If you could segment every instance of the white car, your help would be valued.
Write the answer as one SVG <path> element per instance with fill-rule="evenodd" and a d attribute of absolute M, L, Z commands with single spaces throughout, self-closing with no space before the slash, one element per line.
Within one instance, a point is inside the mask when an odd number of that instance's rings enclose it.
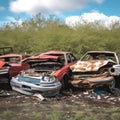
<path fill-rule="evenodd" d="M 118 58 L 115 52 L 105 51 L 89 51 L 85 53 L 78 62 L 71 66 L 70 65 L 71 73 L 72 73 L 71 78 L 69 82 L 75 87 L 86 88 L 94 88 L 102 86 L 109 86 L 111 89 L 115 87 L 115 75 L 119 76 L 120 74 L 120 67 Z"/>

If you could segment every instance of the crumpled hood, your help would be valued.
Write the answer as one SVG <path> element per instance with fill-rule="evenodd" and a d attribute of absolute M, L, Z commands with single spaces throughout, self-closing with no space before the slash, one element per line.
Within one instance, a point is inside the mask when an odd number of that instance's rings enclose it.
<path fill-rule="evenodd" d="M 91 60 L 89 61 L 79 61 L 75 64 L 71 66 L 70 65 L 70 70 L 71 68 L 72 72 L 87 72 L 94 71 L 98 71 L 98 69 L 107 64 L 109 64 L 107 63 L 111 61 L 107 60 Z"/>

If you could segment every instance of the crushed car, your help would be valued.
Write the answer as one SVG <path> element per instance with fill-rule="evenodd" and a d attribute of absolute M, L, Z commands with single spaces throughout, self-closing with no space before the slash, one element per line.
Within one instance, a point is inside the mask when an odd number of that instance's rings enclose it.
<path fill-rule="evenodd" d="M 34 95 L 35 93 L 39 93 L 44 96 L 53 96 L 57 95 L 62 87 L 63 80 L 65 82 L 67 81 L 66 76 L 68 76 L 69 72 L 69 65 L 73 64 L 76 60 L 76 59 L 73 55 L 73 54 L 69 52 L 55 51 L 48 51 L 50 52 L 42 53 L 42 54 L 37 56 L 33 56 L 24 60 L 23 62 L 28 63 L 30 64 L 30 68 L 21 72 L 21 74 L 17 75 L 18 76 L 12 78 L 11 82 L 10 82 L 12 89 L 18 92 L 28 95 Z M 70 56 L 75 58 L 72 58 L 71 57 L 71 61 L 68 62 L 68 59 L 67 59 L 69 55 L 72 55 Z"/>
<path fill-rule="evenodd" d="M 8 80 L 10 80 L 9 75 L 9 69 L 10 67 L 6 62 L 0 61 L 0 83 L 8 83 Z"/>
<path fill-rule="evenodd" d="M 77 60 L 75 56 L 74 56 L 72 52 L 58 51 L 50 51 L 40 54 L 42 55 L 46 55 L 59 56 L 60 57 L 60 61 L 61 61 L 64 67 L 63 67 L 60 69 L 56 71 L 54 75 L 57 76 L 58 80 L 61 81 L 62 85 L 62 89 L 66 89 L 70 87 L 69 85 L 70 85 L 68 81 L 70 76 L 70 71 L 69 67 L 77 62 Z"/>
<path fill-rule="evenodd" d="M 78 62 L 73 65 L 70 66 L 71 72 L 71 78 L 69 82 L 75 87 L 84 88 L 88 89 L 91 88 L 101 87 L 106 86 L 112 90 L 115 88 L 115 75 L 120 75 L 120 68 L 119 61 L 118 57 L 115 52 L 107 51 L 89 51 L 85 53 Z"/>
<path fill-rule="evenodd" d="M 6 66 L 7 65 L 7 67 L 5 66 L 1 66 L 0 77 L 1 78 L 0 81 L 3 81 L 4 77 L 6 80 L 6 82 L 10 83 L 9 82 L 11 78 L 11 77 L 15 76 L 20 73 L 21 70 L 29 68 L 29 64 L 22 63 L 22 60 L 26 58 L 27 57 L 23 54 L 19 54 L 12 53 L 3 55 L 0 56 L 0 60 L 3 64 L 4 62 Z M 6 71 L 6 73 L 4 72 L 2 71 Z M 8 75 L 5 75 L 6 74 Z"/>

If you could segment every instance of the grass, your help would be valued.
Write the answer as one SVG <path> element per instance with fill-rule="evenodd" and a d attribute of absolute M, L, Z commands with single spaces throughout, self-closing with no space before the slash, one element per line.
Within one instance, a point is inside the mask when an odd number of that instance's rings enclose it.
<path fill-rule="evenodd" d="M 29 102 L 18 104 L 14 104 L 14 106 L 6 104 L 8 105 L 6 109 L 2 109 L 4 110 L 0 113 L 0 120 L 36 120 L 72 120 L 120 120 L 120 116 L 119 111 L 120 113 L 120 108 L 116 106 L 111 106 L 110 108 L 109 104 L 107 107 L 97 106 L 95 106 L 91 104 L 91 105 L 82 101 L 78 104 L 78 101 L 77 104 L 72 103 L 74 104 L 63 102 L 48 102 L 43 104 L 41 103 L 37 103 L 37 104 Z"/>
<path fill-rule="evenodd" d="M 10 119 L 15 115 L 15 111 L 14 113 L 12 110 L 5 110 L 7 111 L 3 111 L 1 114 L 0 112 L 0 120 L 6 120 L 6 117 Z"/>

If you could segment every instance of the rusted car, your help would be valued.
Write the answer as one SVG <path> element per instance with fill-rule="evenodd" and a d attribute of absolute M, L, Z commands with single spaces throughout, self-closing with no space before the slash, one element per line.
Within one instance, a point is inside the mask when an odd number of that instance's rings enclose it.
<path fill-rule="evenodd" d="M 69 76 L 70 76 L 70 71 L 69 67 L 77 62 L 77 60 L 75 56 L 74 57 L 73 53 L 69 52 L 59 51 L 49 51 L 41 54 L 42 55 L 48 55 L 55 56 L 59 56 L 60 60 L 63 65 L 64 66 L 60 69 L 56 71 L 54 75 L 58 78 L 59 81 L 61 81 L 62 85 L 63 88 L 67 88 Z"/>
<path fill-rule="evenodd" d="M 26 64 L 22 63 L 22 60 L 25 59 L 26 56 L 22 54 L 18 54 L 10 53 L 12 54 L 8 54 L 2 55 L 0 57 L 0 61 L 8 65 L 7 68 L 3 66 L 1 67 L 0 76 L 1 79 L 0 80 L 1 82 L 4 78 L 3 76 L 5 75 L 2 73 L 5 73 L 1 71 L 4 71 L 8 72 L 7 73 L 7 76 L 9 77 L 5 77 L 6 78 L 6 82 L 9 82 L 10 78 L 17 75 L 20 71 L 25 69 L 29 68 L 29 64 Z"/>
<path fill-rule="evenodd" d="M 9 69 L 10 67 L 6 62 L 0 61 L 0 83 L 8 83 L 9 77 Z"/>
<path fill-rule="evenodd" d="M 22 62 L 29 63 L 31 67 L 29 67 L 31 68 L 21 72 L 22 73 L 17 76 L 12 78 L 11 83 L 12 89 L 16 91 L 20 92 L 24 94 L 31 95 L 37 92 L 41 93 L 44 96 L 53 96 L 59 93 L 60 90 L 63 85 L 61 84 L 66 83 L 68 79 L 65 79 L 68 77 L 69 73 L 69 66 L 75 62 L 76 60 L 72 53 L 68 52 L 56 51 L 51 51 L 49 52 L 43 53 L 40 55 L 38 56 L 34 56 L 26 59 Z M 69 60 L 68 58 L 69 56 Z M 62 83 L 61 82 L 62 80 Z"/>
<path fill-rule="evenodd" d="M 114 70 L 114 66 L 118 65 L 120 70 L 119 62 L 118 58 L 115 52 L 105 51 L 89 51 L 85 53 L 78 62 L 71 66 L 70 65 L 71 73 L 71 78 L 69 82 L 75 87 L 86 88 L 94 88 L 102 86 L 108 86 L 110 88 L 114 88 L 115 86 L 115 78 L 112 74 Z"/>
<path fill-rule="evenodd" d="M 3 55 L 13 53 L 13 48 L 10 46 L 6 46 L 4 47 L 0 47 L 0 55 Z"/>

